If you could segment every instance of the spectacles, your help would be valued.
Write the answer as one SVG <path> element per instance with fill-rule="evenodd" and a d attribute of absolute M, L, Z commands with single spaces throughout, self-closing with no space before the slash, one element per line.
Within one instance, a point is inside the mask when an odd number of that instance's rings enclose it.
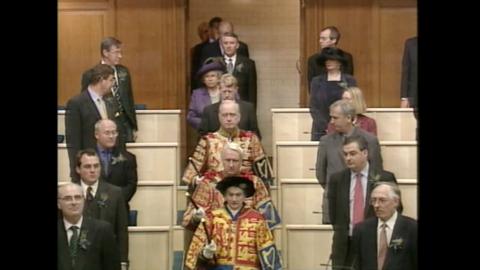
<path fill-rule="evenodd" d="M 116 136 L 118 135 L 118 131 L 106 131 L 102 133 L 105 135 L 110 136 Z"/>
<path fill-rule="evenodd" d="M 74 200 L 77 201 L 81 201 L 83 199 L 83 195 L 76 195 L 72 196 L 65 196 L 58 199 L 65 201 L 66 202 L 73 202 Z"/>

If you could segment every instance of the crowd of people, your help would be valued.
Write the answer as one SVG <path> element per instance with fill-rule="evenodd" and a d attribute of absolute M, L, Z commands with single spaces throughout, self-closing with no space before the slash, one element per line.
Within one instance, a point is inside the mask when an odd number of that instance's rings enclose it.
<path fill-rule="evenodd" d="M 257 102 L 257 77 L 255 61 L 251 59 L 248 45 L 240 40 L 232 23 L 218 16 L 197 26 L 201 42 L 192 48 L 191 61 L 191 96 L 187 114 L 187 123 L 198 132 L 198 141 L 181 178 L 183 184 L 188 186 L 188 204 L 181 223 L 185 230 L 184 265 L 185 269 L 282 269 L 282 260 L 271 231 L 282 222 L 270 193 L 270 185 L 274 177 L 268 158 L 263 148 L 256 114 Z M 394 174 L 384 170 L 375 120 L 364 115 L 366 108 L 364 96 L 353 75 L 353 55 L 337 47 L 341 34 L 336 27 L 330 26 L 321 30 L 319 40 L 321 50 L 308 58 L 308 73 L 313 141 L 319 141 L 316 165 L 316 176 L 324 191 L 322 206 L 323 224 L 332 224 L 334 230 L 331 256 L 334 269 L 417 269 L 416 221 L 402 215 L 401 195 Z M 136 156 L 126 150 L 126 142 L 135 142 L 138 130 L 131 80 L 128 68 L 120 64 L 122 43 L 117 38 L 109 37 L 103 40 L 100 47 L 101 62 L 84 72 L 81 78 L 81 92 L 67 101 L 65 123 L 71 182 L 58 187 L 59 219 L 58 223 L 59 269 L 74 269 L 78 263 L 89 269 L 128 269 L 128 231 L 130 207 L 129 202 L 135 194 L 138 182 Z M 408 67 L 417 55 L 406 49 L 404 62 L 406 78 L 402 82 L 402 106 L 416 106 L 416 81 L 416 69 L 412 72 Z M 412 47 L 410 39 L 406 46 Z"/>

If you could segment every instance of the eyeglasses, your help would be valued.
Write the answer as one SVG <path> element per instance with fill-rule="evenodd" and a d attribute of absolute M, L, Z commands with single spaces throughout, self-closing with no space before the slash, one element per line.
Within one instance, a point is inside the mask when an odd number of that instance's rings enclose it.
<path fill-rule="evenodd" d="M 102 133 L 105 135 L 108 136 L 116 136 L 118 135 L 118 131 L 106 131 Z"/>
<path fill-rule="evenodd" d="M 83 195 L 76 195 L 72 196 L 65 196 L 60 198 L 59 196 L 59 199 L 64 201 L 67 202 L 73 202 L 75 199 L 75 201 L 79 201 L 83 199 Z"/>

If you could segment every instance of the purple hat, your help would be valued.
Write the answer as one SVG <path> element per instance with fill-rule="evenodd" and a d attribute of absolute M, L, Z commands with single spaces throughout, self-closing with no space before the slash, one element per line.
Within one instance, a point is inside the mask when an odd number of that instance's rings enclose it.
<path fill-rule="evenodd" d="M 219 62 L 215 61 L 207 64 L 204 64 L 198 71 L 196 75 L 199 79 L 205 74 L 210 71 L 215 71 L 225 72 L 225 68 L 223 64 Z"/>

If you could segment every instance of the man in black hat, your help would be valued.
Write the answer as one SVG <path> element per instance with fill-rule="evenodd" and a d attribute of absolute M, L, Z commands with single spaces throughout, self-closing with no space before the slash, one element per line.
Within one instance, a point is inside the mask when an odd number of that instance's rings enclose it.
<path fill-rule="evenodd" d="M 237 176 L 229 176 L 218 183 L 216 187 L 223 195 L 226 201 L 225 206 L 211 212 L 205 223 L 197 228 L 186 256 L 186 260 L 185 264 L 187 269 L 195 269 L 204 262 L 210 261 L 210 264 L 222 267 L 261 269 L 281 269 L 281 259 L 275 245 L 271 231 L 268 228 L 267 223 L 261 213 L 245 205 L 245 199 L 254 195 L 255 191 L 253 182 L 245 177 Z"/>
<path fill-rule="evenodd" d="M 319 39 L 320 49 L 323 49 L 328 47 L 337 48 L 341 35 L 338 29 L 334 26 L 328 26 L 321 30 Z M 308 58 L 308 89 L 310 92 L 310 85 L 313 78 L 314 77 L 319 75 L 325 73 L 325 69 L 323 65 L 318 65 L 317 60 L 321 53 L 319 52 L 312 55 Z M 353 75 L 353 58 L 351 54 L 345 51 L 344 50 L 345 55 L 346 63 L 343 67 L 342 71 L 347 74 Z"/>
<path fill-rule="evenodd" d="M 319 65 L 324 66 L 326 73 L 320 75 L 313 78 L 311 83 L 310 108 L 310 112 L 313 120 L 311 138 L 312 141 L 318 141 L 320 137 L 326 134 L 327 125 L 330 120 L 329 110 L 329 106 L 336 101 L 341 99 L 344 91 L 347 87 L 356 86 L 356 81 L 354 77 L 342 71 L 342 67 L 346 65 L 347 62 L 345 54 L 342 50 L 331 47 L 323 48 L 321 55 L 316 59 Z"/>

